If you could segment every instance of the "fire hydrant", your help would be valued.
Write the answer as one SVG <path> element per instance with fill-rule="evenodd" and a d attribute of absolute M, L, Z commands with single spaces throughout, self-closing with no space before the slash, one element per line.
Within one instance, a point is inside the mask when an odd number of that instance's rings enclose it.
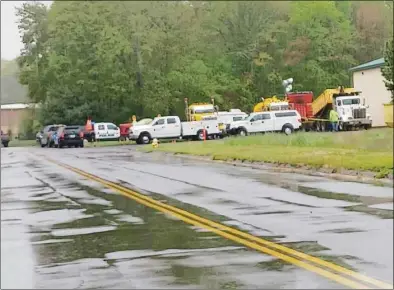
<path fill-rule="evenodd" d="M 152 142 L 153 149 L 154 148 L 158 148 L 159 147 L 159 143 L 157 139 L 158 138 L 154 138 Z"/>

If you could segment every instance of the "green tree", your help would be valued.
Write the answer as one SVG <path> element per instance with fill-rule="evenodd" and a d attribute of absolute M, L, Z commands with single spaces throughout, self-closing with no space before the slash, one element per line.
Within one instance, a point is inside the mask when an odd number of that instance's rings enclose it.
<path fill-rule="evenodd" d="M 393 38 L 386 43 L 386 47 L 384 55 L 384 59 L 385 63 L 382 69 L 382 75 L 384 76 L 385 80 L 385 84 L 386 88 L 391 92 L 392 103 L 394 100 L 394 95 L 393 70 Z"/>
<path fill-rule="evenodd" d="M 249 1 L 112 1 L 54 1 L 49 10 L 37 3 L 27 4 L 17 11 L 25 46 L 19 59 L 21 70 L 20 81 L 28 86 L 30 99 L 42 102 L 41 119 L 43 123 L 84 123 L 88 115 L 97 121 L 124 122 L 135 114 L 138 118 L 169 114 L 184 115 L 184 98 L 188 98 L 190 102 L 209 102 L 212 97 L 221 109 L 239 108 L 249 112 L 260 98 L 284 93 L 281 81 L 290 77 L 295 79 L 294 90 L 312 90 L 317 95 L 326 88 L 347 85 L 349 81 L 348 69 L 365 58 L 381 55 L 383 43 L 392 32 L 389 4 L 374 2 L 317 1 L 313 2 Z M 376 17 L 375 10 L 386 15 L 387 19 Z"/>
<path fill-rule="evenodd" d="M 21 84 L 28 86 L 28 95 L 35 103 L 45 99 L 46 93 L 47 80 L 45 76 L 45 69 L 47 65 L 47 55 L 48 49 L 47 42 L 48 38 L 47 27 L 47 9 L 44 4 L 37 2 L 28 3 L 23 3 L 22 6 L 16 9 L 16 15 L 18 18 L 18 27 L 22 37 L 23 46 L 20 57 L 17 60 L 20 70 L 19 75 L 19 80 Z"/>

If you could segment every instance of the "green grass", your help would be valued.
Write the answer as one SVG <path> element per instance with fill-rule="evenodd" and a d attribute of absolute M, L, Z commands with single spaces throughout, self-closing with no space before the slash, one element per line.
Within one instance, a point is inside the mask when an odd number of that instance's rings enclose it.
<path fill-rule="evenodd" d="M 326 166 L 335 169 L 343 168 L 357 170 L 365 170 L 388 173 L 393 171 L 393 130 L 388 128 L 365 131 L 345 132 L 333 133 L 299 132 L 289 136 L 276 133 L 243 137 L 234 137 L 217 141 L 195 142 L 186 142 L 174 144 L 161 144 L 159 148 L 155 149 L 150 146 L 146 146 L 142 149 L 147 152 L 155 150 L 175 153 L 205 156 L 209 156 L 215 160 L 239 160 L 255 162 L 261 161 L 265 162 L 318 167 Z"/>
<path fill-rule="evenodd" d="M 116 141 L 98 141 L 100 142 L 91 143 L 93 142 L 85 143 L 85 147 L 106 147 L 117 146 L 130 145 L 135 143 L 132 141 L 122 141 L 124 142 Z"/>
<path fill-rule="evenodd" d="M 37 145 L 36 140 L 22 140 L 14 139 L 9 142 L 9 147 L 28 147 L 35 146 Z"/>

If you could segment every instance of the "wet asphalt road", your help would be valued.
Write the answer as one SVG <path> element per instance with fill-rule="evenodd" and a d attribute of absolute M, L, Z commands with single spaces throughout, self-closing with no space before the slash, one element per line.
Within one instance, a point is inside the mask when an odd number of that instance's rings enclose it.
<path fill-rule="evenodd" d="M 374 278 L 393 284 L 393 188 L 331 180 L 294 174 L 283 174 L 217 164 L 200 162 L 156 154 L 137 153 L 134 146 L 119 147 L 73 149 L 1 148 L 1 288 L 183 288 L 222 288 L 226 289 L 245 288 L 344 288 L 340 284 L 268 255 L 253 250 L 205 230 L 195 227 L 131 200 L 95 182 L 50 162 L 44 156 L 72 166 L 196 214 L 348 268 Z"/>

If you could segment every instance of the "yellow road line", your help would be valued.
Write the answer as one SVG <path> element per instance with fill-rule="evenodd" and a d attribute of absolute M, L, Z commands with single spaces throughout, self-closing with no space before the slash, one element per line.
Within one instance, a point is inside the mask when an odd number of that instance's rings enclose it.
<path fill-rule="evenodd" d="M 147 206 L 172 215 L 188 223 L 202 227 L 214 232 L 217 234 L 252 248 L 266 253 L 319 274 L 323 276 L 336 281 L 344 285 L 354 288 L 368 288 L 367 286 L 354 282 L 343 277 L 298 260 L 262 246 L 251 243 L 233 235 L 241 236 L 248 239 L 277 249 L 314 263 L 324 266 L 333 270 L 371 284 L 381 288 L 393 289 L 392 285 L 357 273 L 348 269 L 320 259 L 268 241 L 206 219 L 169 205 L 163 203 L 112 182 L 106 180 L 65 164 L 50 160 L 50 161 L 75 172 L 88 178 L 96 181 L 118 191 L 127 196 Z M 223 232 L 224 230 L 232 234 Z M 191 217 L 194 221 L 190 219 Z"/>

